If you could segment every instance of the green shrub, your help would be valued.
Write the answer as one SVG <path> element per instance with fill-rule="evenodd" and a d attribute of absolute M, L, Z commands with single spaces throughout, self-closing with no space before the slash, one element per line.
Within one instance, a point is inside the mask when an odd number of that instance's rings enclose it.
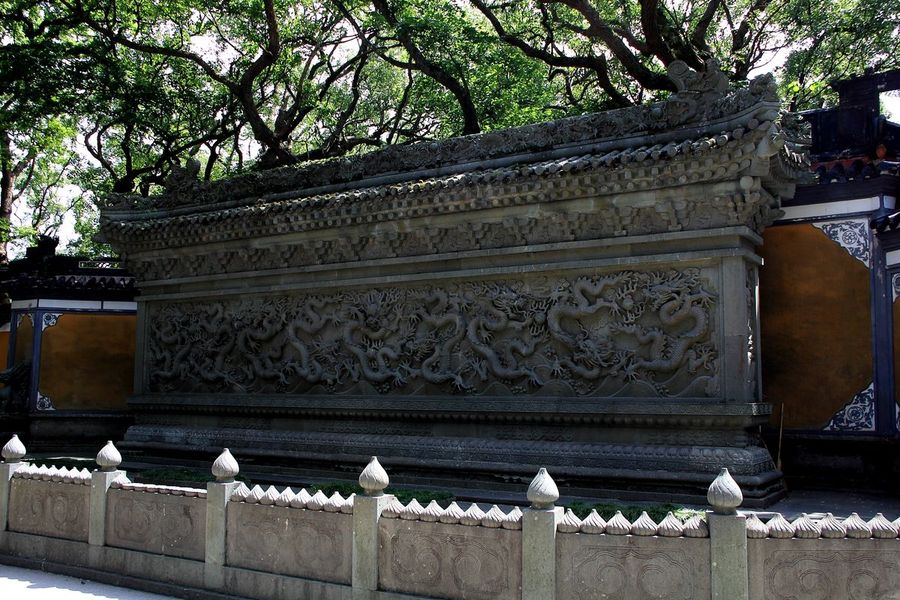
<path fill-rule="evenodd" d="M 579 518 L 584 519 L 592 510 L 596 510 L 604 520 L 608 520 L 614 516 L 617 511 L 621 511 L 624 517 L 632 522 L 641 516 L 642 511 L 646 511 L 651 518 L 658 523 L 670 512 L 683 521 L 696 514 L 703 514 L 703 511 L 683 507 L 668 503 L 660 505 L 648 506 L 642 506 L 624 505 L 609 503 L 592 504 L 581 502 L 576 502 L 565 506 L 574 512 Z"/>

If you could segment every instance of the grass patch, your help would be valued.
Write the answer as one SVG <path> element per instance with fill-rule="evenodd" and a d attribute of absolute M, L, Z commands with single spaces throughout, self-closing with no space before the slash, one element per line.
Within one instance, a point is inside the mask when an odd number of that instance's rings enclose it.
<path fill-rule="evenodd" d="M 621 511 L 623 515 L 632 522 L 641 516 L 642 511 L 646 511 L 651 518 L 658 523 L 670 512 L 683 521 L 697 514 L 703 515 L 704 511 L 687 508 L 668 503 L 660 505 L 648 506 L 642 506 L 622 505 L 609 503 L 593 504 L 581 502 L 576 502 L 565 506 L 574 512 L 579 518 L 584 519 L 592 510 L 596 510 L 604 520 L 608 520 L 614 516 L 617 511 Z"/>
<path fill-rule="evenodd" d="M 209 482 L 215 481 L 215 477 L 208 470 L 195 469 L 184 467 L 164 467 L 160 468 L 149 468 L 134 474 L 135 479 L 145 483 L 163 484 L 170 482 L 203 484 Z M 239 474 L 235 479 L 249 485 L 251 481 Z"/>

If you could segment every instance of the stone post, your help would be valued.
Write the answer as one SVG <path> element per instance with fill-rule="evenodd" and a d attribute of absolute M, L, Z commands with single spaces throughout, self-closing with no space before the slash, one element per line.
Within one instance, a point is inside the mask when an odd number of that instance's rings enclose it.
<path fill-rule="evenodd" d="M 529 486 L 526 495 L 532 506 L 524 511 L 522 521 L 522 600 L 554 600 L 556 596 L 556 539 L 557 525 L 563 514 L 563 508 L 553 506 L 559 497 L 558 488 L 546 469 L 541 468 Z"/>
<path fill-rule="evenodd" d="M 352 559 L 352 595 L 355 600 L 362 600 L 374 597 L 379 585 L 379 521 L 383 510 L 395 497 L 383 493 L 389 482 L 388 475 L 374 455 L 358 478 L 365 495 L 356 495 L 354 499 L 353 514 Z"/>
<path fill-rule="evenodd" d="M 206 533 L 205 538 L 205 582 L 207 587 L 218 589 L 224 586 L 224 570 L 226 551 L 227 506 L 233 491 L 240 484 L 235 481 L 235 477 L 239 472 L 239 466 L 227 447 L 213 463 L 211 470 L 217 481 L 207 483 Z"/>
<path fill-rule="evenodd" d="M 756 308 L 755 286 L 751 293 L 749 277 L 755 279 L 756 265 L 743 257 L 734 256 L 722 258 L 722 286 L 721 297 L 725 307 L 721 329 L 722 347 L 720 354 L 722 391 L 723 396 L 727 401 L 746 402 L 760 402 L 758 386 L 753 384 L 756 380 L 757 358 L 751 351 L 751 335 L 755 336 Z M 752 185 L 752 183 L 742 183 L 742 185 Z"/>
<path fill-rule="evenodd" d="M 712 600 L 749 600 L 749 583 L 747 538 L 745 517 L 737 514 L 736 510 L 743 501 L 742 491 L 725 467 L 708 488 L 707 498 L 714 511 L 707 512 L 710 537 L 710 575 Z"/>
<path fill-rule="evenodd" d="M 89 511 L 89 530 L 88 541 L 90 546 L 104 546 L 105 538 L 107 503 L 107 493 L 112 483 L 116 478 L 126 475 L 124 471 L 116 470 L 122 459 L 121 455 L 114 445 L 112 441 L 108 441 L 106 445 L 100 450 L 95 459 L 101 470 L 92 472 Z"/>
<path fill-rule="evenodd" d="M 0 465 L 0 532 L 6 531 L 8 523 L 8 517 L 11 482 L 14 473 L 20 468 L 25 465 L 21 460 L 26 454 L 26 449 L 16 434 L 5 444 L 0 452 L 4 460 Z"/>

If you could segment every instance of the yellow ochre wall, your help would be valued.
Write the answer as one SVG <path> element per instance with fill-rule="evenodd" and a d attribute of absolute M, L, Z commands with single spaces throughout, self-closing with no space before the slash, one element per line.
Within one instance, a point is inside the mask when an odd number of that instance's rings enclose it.
<path fill-rule="evenodd" d="M 126 408 L 126 399 L 132 393 L 135 346 L 135 315 L 106 314 L 64 313 L 58 319 L 56 324 L 43 330 L 41 344 L 41 359 L 39 382 L 40 393 L 49 398 L 57 410 L 116 410 Z"/>
<path fill-rule="evenodd" d="M 10 332 L 8 331 L 0 331 L 0 369 L 6 369 L 7 367 L 8 354 L 9 346 Z"/>
<path fill-rule="evenodd" d="M 868 386 L 873 378 L 870 294 L 870 274 L 865 265 L 811 224 L 789 224 L 765 229 L 763 246 L 759 250 L 766 263 L 760 270 L 760 310 L 763 398 L 773 404 L 773 424 L 778 425 L 782 403 L 784 407 L 784 424 L 786 428 L 819 429 L 827 424 L 832 415 Z"/>

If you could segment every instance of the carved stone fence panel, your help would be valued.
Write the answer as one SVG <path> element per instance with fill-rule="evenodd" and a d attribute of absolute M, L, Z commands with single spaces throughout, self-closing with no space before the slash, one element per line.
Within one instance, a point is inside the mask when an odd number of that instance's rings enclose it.
<path fill-rule="evenodd" d="M 282 506 L 230 502 L 227 510 L 226 565 L 344 584 L 351 584 L 352 516 L 347 514 L 308 510 Z"/>
<path fill-rule="evenodd" d="M 522 535 L 520 531 L 397 519 L 381 520 L 380 531 L 379 578 L 381 589 L 441 598 L 464 598 L 468 600 L 518 600 L 521 596 Z"/>
<path fill-rule="evenodd" d="M 206 507 L 206 498 L 117 489 L 110 489 L 106 517 L 106 545 L 197 560 L 204 560 Z"/>
<path fill-rule="evenodd" d="M 574 533 L 559 535 L 557 539 L 557 597 L 585 600 L 651 600 L 662 598 L 669 600 L 705 600 L 710 598 L 709 573 L 709 540 L 705 538 L 678 538 L 601 535 Z"/>
<path fill-rule="evenodd" d="M 892 600 L 900 598 L 900 550 L 897 539 L 757 539 L 748 542 L 750 593 L 753 600 Z"/>
<path fill-rule="evenodd" d="M 86 542 L 88 538 L 90 487 L 77 483 L 71 483 L 18 478 L 11 480 L 9 507 L 9 530 L 14 531 Z"/>

